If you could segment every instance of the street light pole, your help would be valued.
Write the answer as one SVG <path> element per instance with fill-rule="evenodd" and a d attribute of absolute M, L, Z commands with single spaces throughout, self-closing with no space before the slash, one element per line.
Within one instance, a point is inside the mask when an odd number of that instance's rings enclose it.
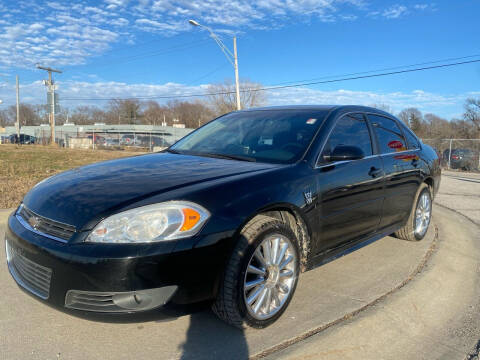
<path fill-rule="evenodd" d="M 239 83 L 238 66 L 237 47 L 236 41 L 236 37 L 233 37 L 234 51 L 234 67 L 235 71 L 236 91 L 236 96 L 237 106 L 237 110 L 241 110 L 240 94 L 239 87 Z"/>
<path fill-rule="evenodd" d="M 236 37 L 233 37 L 234 54 L 232 54 L 230 50 L 226 47 L 219 37 L 214 33 L 212 29 L 206 26 L 201 24 L 196 21 L 191 19 L 189 22 L 191 25 L 201 27 L 205 29 L 209 32 L 211 36 L 223 52 L 227 59 L 232 65 L 234 67 L 235 73 L 236 92 L 236 96 L 237 110 L 241 110 L 240 91 L 239 86 L 238 63 L 237 50 Z"/>

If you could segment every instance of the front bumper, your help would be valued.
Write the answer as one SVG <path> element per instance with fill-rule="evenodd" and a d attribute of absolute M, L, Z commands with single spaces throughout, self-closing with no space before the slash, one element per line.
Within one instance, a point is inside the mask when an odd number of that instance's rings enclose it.
<path fill-rule="evenodd" d="M 103 244 L 63 243 L 43 236 L 26 229 L 12 214 L 9 218 L 5 236 L 9 270 L 18 284 L 38 298 L 57 308 L 99 312 L 128 313 L 149 310 L 160 307 L 166 303 L 187 304 L 210 299 L 215 296 L 217 282 L 225 262 L 229 241 L 218 241 L 213 245 L 184 250 L 174 250 L 180 247 L 174 242 L 151 244 Z"/>

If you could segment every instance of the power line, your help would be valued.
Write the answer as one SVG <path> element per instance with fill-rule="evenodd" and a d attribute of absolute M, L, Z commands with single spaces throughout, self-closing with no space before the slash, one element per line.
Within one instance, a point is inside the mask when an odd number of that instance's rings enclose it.
<path fill-rule="evenodd" d="M 434 69 L 451 67 L 475 63 L 479 63 L 480 59 L 460 62 L 458 62 L 411 69 L 387 72 L 376 74 L 355 76 L 329 80 L 316 81 L 302 82 L 289 85 L 274 85 L 261 88 L 239 90 L 242 92 L 249 92 L 266 91 L 314 85 L 331 83 L 355 80 L 387 76 L 407 73 L 424 71 Z M 221 92 L 197 94 L 169 95 L 139 96 L 120 98 L 83 98 L 67 97 L 63 100 L 75 101 L 77 100 L 94 101 L 125 100 L 128 99 L 163 99 L 182 98 L 201 97 L 219 95 L 227 95 L 234 94 L 236 91 L 227 91 L 225 92 Z"/>
<path fill-rule="evenodd" d="M 209 76 L 226 67 L 229 66 L 229 63 L 226 63 L 220 66 L 219 66 L 205 74 L 197 78 L 190 82 L 193 84 L 197 83 L 196 82 L 201 80 Z"/>
<path fill-rule="evenodd" d="M 90 68 L 99 68 L 108 66 L 112 66 L 112 64 L 120 64 L 150 57 L 153 57 L 173 53 L 177 51 L 187 50 L 193 48 L 205 45 L 209 40 L 205 38 L 204 40 L 191 42 L 178 45 L 158 50 L 154 52 L 149 52 L 135 55 L 126 57 L 115 58 L 110 61 L 106 61 L 94 64 L 94 63 L 87 66 Z"/>
<path fill-rule="evenodd" d="M 475 55 L 472 55 L 460 57 L 450 58 L 425 62 L 417 63 L 408 65 L 385 68 L 367 71 L 335 75 L 324 76 L 316 78 L 307 79 L 294 81 L 280 82 L 281 83 L 272 84 L 272 86 L 288 84 L 296 83 L 301 82 L 313 81 L 327 79 L 342 77 L 353 76 L 367 74 L 375 73 L 381 71 L 388 71 L 406 68 L 417 66 L 421 66 L 426 65 L 439 63 L 451 61 L 455 61 L 472 58 L 480 57 L 480 53 Z"/>

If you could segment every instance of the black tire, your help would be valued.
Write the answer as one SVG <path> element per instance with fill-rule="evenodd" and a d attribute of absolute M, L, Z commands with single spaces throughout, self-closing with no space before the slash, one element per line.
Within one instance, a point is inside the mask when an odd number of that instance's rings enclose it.
<path fill-rule="evenodd" d="M 418 204 L 421 197 L 424 193 L 427 193 L 430 201 L 430 208 L 432 205 L 432 199 L 431 192 L 429 187 L 426 183 L 422 183 L 422 184 L 419 188 L 408 219 L 406 225 L 393 234 L 398 238 L 409 241 L 419 241 L 423 239 L 428 231 L 427 231 L 422 235 L 415 233 L 415 215 Z M 431 214 L 431 207 L 430 212 Z"/>
<path fill-rule="evenodd" d="M 263 328 L 268 326 L 277 320 L 284 312 L 292 298 L 295 291 L 298 280 L 300 257 L 298 247 L 298 241 L 295 234 L 289 226 L 283 222 L 274 218 L 263 215 L 258 215 L 247 224 L 241 232 L 236 245 L 228 261 L 220 283 L 218 294 L 212 307 L 213 312 L 221 319 L 229 324 L 239 328 L 249 327 L 258 328 Z M 248 264 L 254 252 L 264 239 L 273 234 L 279 234 L 284 236 L 290 240 L 296 255 L 295 265 L 296 271 L 296 275 L 289 296 L 279 311 L 271 317 L 265 320 L 258 320 L 251 316 L 246 307 L 243 290 L 245 276 Z"/>

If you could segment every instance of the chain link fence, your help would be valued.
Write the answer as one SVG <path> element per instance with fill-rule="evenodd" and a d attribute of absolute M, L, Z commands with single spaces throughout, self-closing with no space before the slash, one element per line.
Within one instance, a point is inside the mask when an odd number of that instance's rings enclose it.
<path fill-rule="evenodd" d="M 187 134 L 191 129 L 177 129 L 173 128 L 163 129 L 139 130 L 125 129 L 118 130 L 112 129 L 89 129 L 81 130 L 78 128 L 67 129 L 64 125 L 63 128 L 55 131 L 55 141 L 59 147 L 78 149 L 84 149 L 123 150 L 149 152 L 159 151 L 171 145 Z M 35 144 L 49 145 L 51 141 L 50 129 L 37 128 L 34 131 Z"/>
<path fill-rule="evenodd" d="M 468 171 L 480 171 L 480 139 L 422 139 L 423 142 L 431 146 L 436 150 L 441 162 L 443 168 L 448 169 Z"/>

